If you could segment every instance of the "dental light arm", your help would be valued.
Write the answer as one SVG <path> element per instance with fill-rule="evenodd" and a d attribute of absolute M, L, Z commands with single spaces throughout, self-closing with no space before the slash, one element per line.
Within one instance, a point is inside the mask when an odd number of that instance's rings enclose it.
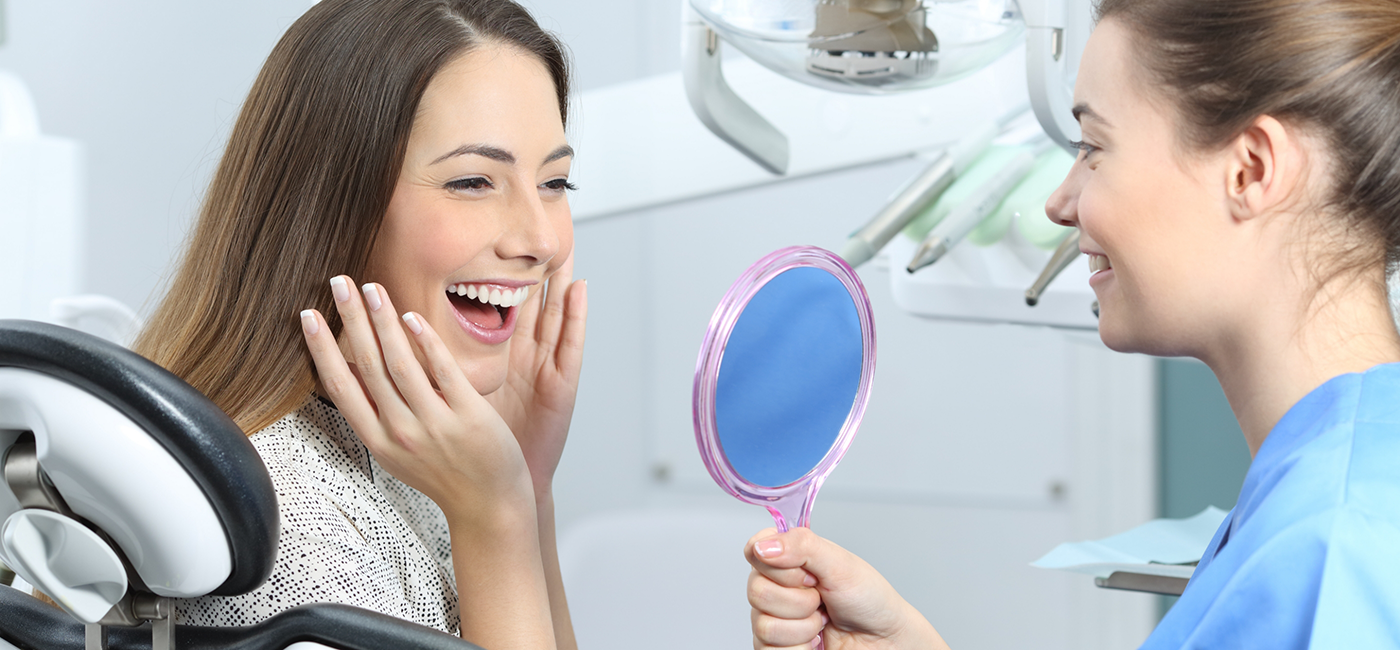
<path fill-rule="evenodd" d="M 1072 86 L 1066 82 L 1069 77 L 1069 18 L 1067 11 L 1076 0 L 1020 0 L 1026 24 L 1027 85 L 1032 109 L 1039 123 L 1053 142 L 1075 154 L 1068 142 L 1080 139 L 1079 125 L 1072 117 Z"/>
<path fill-rule="evenodd" d="M 708 129 L 771 173 L 781 175 L 787 172 L 789 159 L 789 145 L 787 137 L 734 92 L 723 76 L 720 37 L 707 26 L 687 0 L 681 0 L 683 5 L 682 44 L 682 64 L 686 93 L 694 113 Z"/>

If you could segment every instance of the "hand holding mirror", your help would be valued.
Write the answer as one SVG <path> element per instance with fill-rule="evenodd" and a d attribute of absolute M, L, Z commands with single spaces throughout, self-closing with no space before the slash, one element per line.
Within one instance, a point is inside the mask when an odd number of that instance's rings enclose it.
<path fill-rule="evenodd" d="M 865 289 L 852 269 L 834 253 L 815 247 L 790 247 L 774 252 L 755 263 L 730 288 L 715 311 L 700 350 L 693 391 L 694 426 L 702 458 L 715 482 L 739 500 L 768 508 L 781 533 L 794 526 L 807 527 L 816 493 L 851 443 L 867 405 L 875 361 L 875 337 L 872 311 Z"/>

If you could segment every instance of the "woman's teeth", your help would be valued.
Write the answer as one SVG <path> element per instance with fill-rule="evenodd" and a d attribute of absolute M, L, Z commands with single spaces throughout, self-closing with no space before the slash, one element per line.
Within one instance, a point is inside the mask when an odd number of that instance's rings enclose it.
<path fill-rule="evenodd" d="M 1089 256 L 1089 267 L 1091 275 L 1098 272 L 1111 269 L 1112 267 L 1108 258 L 1104 255 L 1090 254 Z"/>
<path fill-rule="evenodd" d="M 528 286 L 513 290 L 507 288 L 493 287 L 486 285 L 475 285 L 460 283 L 449 287 L 448 292 L 484 303 L 507 308 L 517 306 L 525 301 L 528 296 Z"/>

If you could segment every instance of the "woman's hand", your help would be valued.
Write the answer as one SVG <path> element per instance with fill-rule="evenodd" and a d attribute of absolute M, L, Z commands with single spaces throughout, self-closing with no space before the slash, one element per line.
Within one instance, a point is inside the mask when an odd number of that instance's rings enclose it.
<path fill-rule="evenodd" d="M 551 495 L 552 480 L 564 447 L 575 402 L 582 361 L 587 310 L 586 281 L 572 282 L 573 254 L 548 280 L 545 290 L 536 292 L 521 306 L 516 333 L 510 340 L 510 359 L 507 377 L 501 388 L 486 397 L 515 435 L 528 466 L 537 500 Z"/>
<path fill-rule="evenodd" d="M 948 650 L 946 645 L 925 618 L 913 609 L 873 567 L 839 546 L 801 527 L 779 534 L 772 528 L 760 532 L 747 542 L 744 554 L 753 568 L 748 583 L 748 598 L 753 608 L 752 623 L 755 650 L 811 647 L 820 633 L 827 650 L 916 648 Z"/>
<path fill-rule="evenodd" d="M 474 389 L 447 348 L 426 320 L 410 312 L 400 318 L 383 286 L 368 283 L 357 293 L 348 277 L 338 276 L 330 281 L 343 326 L 342 341 L 337 342 L 320 314 L 311 309 L 302 313 L 303 329 L 322 387 L 378 462 L 392 475 L 430 497 L 453 522 L 460 519 L 491 528 L 508 522 L 534 521 L 533 496 L 527 467 L 519 444 L 495 409 Z M 414 355 L 413 346 L 422 351 L 426 370 Z"/>

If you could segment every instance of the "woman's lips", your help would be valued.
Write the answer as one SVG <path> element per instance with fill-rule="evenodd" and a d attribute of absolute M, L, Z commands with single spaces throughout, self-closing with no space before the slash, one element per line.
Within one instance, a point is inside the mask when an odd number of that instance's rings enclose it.
<path fill-rule="evenodd" d="M 489 304 L 470 299 L 460 299 L 454 296 L 448 299 L 458 323 L 470 336 L 488 345 L 495 345 L 506 342 L 513 334 L 519 310 L 518 306 L 503 307 Z"/>

